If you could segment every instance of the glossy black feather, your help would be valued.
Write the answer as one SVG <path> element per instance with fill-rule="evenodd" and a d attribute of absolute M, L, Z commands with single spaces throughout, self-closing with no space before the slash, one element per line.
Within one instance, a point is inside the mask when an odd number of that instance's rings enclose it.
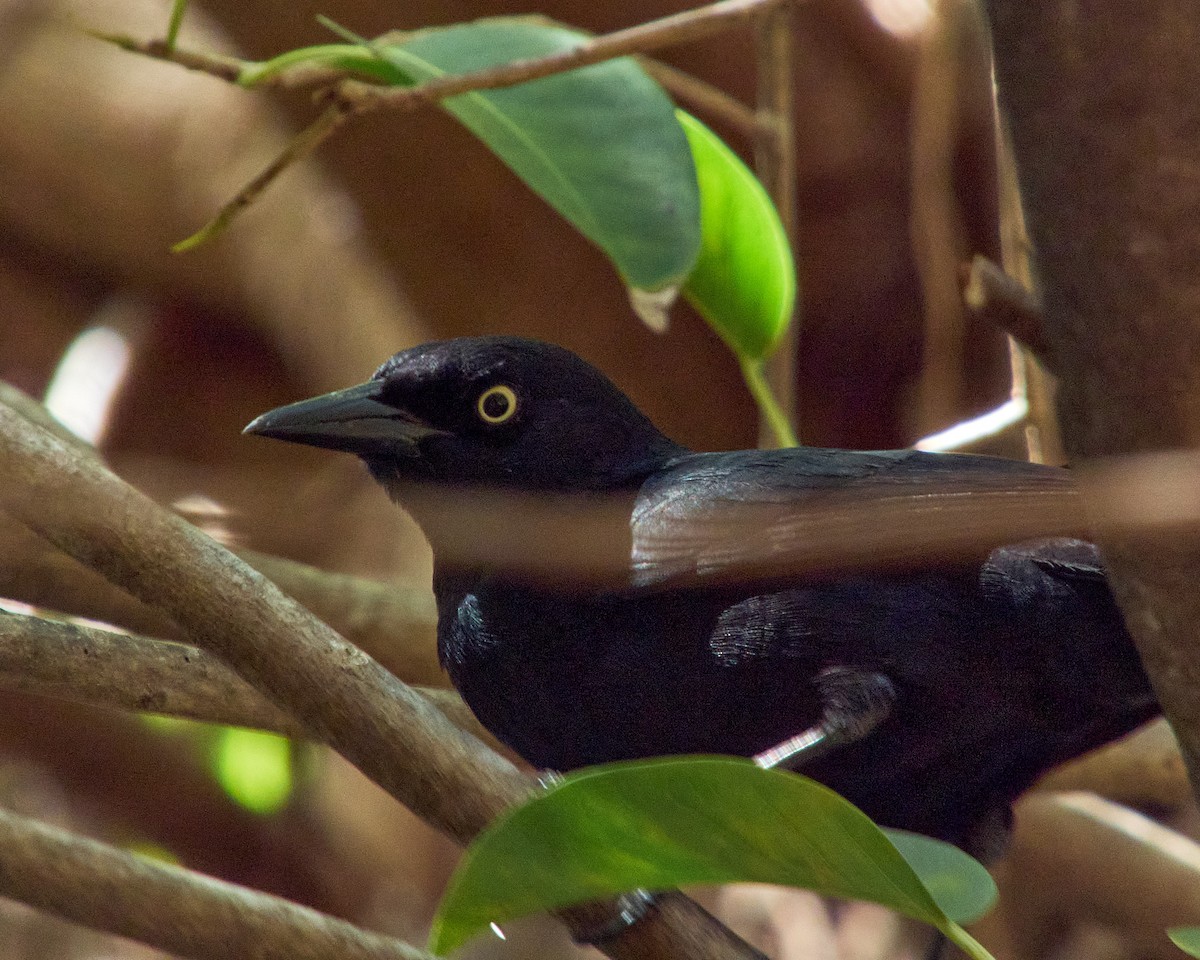
<path fill-rule="evenodd" d="M 669 441 L 600 373 L 561 348 L 510 338 L 479 338 L 426 345 L 397 355 L 381 367 L 374 382 L 337 399 L 337 416 L 323 414 L 322 398 L 265 415 L 249 430 L 355 452 L 401 503 L 407 482 L 432 480 L 452 485 L 488 484 L 525 491 L 627 491 L 632 500 L 629 586 L 617 590 L 533 587 L 496 571 L 446 568 L 435 555 L 440 654 L 456 686 L 484 724 L 531 763 L 560 770 L 610 760 L 684 752 L 756 753 L 808 727 L 822 714 L 813 678 L 828 666 L 847 666 L 884 673 L 897 690 L 893 713 L 874 734 L 806 768 L 883 823 L 961 841 L 1052 765 L 1120 736 L 1158 709 L 1090 544 L 1067 539 L 1007 546 L 949 569 L 801 581 L 763 575 L 762 556 L 783 555 L 806 533 L 801 508 L 834 496 L 879 497 L 914 491 L 933 481 L 970 491 L 1054 488 L 1068 484 L 1064 471 L 1004 460 L 900 451 L 862 452 L 811 449 L 694 454 Z M 487 423 L 477 407 L 484 392 L 500 384 L 512 391 L 517 407 L 503 423 Z M 771 510 L 752 542 L 727 535 L 730 517 L 747 508 Z M 755 576 L 704 587 L 704 574 L 744 568 Z"/>

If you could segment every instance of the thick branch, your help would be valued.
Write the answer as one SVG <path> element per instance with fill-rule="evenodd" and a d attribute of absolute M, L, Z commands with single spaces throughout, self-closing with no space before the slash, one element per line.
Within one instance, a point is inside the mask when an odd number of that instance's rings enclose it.
<path fill-rule="evenodd" d="M 1073 0 L 988 0 L 1001 105 L 1007 110 L 1045 311 L 1045 332 L 1060 376 L 1059 411 L 1066 445 L 1074 458 L 1200 445 L 1200 192 L 1200 145 L 1195 134 L 1200 127 L 1200 61 L 1194 51 L 1200 31 L 1200 8 L 1190 0 L 1154 0 L 1149 4 L 1095 3 L 1082 8 Z M 1200 658 L 1195 627 L 1200 621 L 1200 549 L 1195 542 L 1140 543 L 1109 537 L 1103 543 L 1114 587 L 1161 702 L 1176 731 L 1195 786 L 1200 788 Z"/>
<path fill-rule="evenodd" d="M 54 697 L 95 706 L 157 713 L 208 722 L 258 728 L 298 738 L 309 735 L 293 717 L 267 700 L 218 659 L 193 646 L 107 630 L 85 624 L 0 612 L 0 689 Z M 495 746 L 493 738 L 482 727 L 457 694 L 450 690 L 416 687 L 419 692 L 437 706 L 456 726 Z"/>
<path fill-rule="evenodd" d="M 308 565 L 240 548 L 236 553 L 283 590 L 357 646 L 365 650 L 407 683 L 446 686 L 445 676 L 438 663 L 435 648 L 436 614 L 429 592 L 321 570 Z M 184 636 L 171 618 L 141 602 L 66 555 L 5 513 L 0 512 L 0 596 L 36 606 L 111 624 L 130 631 L 174 641 Z"/>
<path fill-rule="evenodd" d="M 344 637 L 368 653 L 406 683 L 445 686 L 448 682 L 436 659 L 436 609 L 428 587 L 417 589 L 345 574 L 334 573 L 288 559 L 237 547 L 233 552 Z"/>
<path fill-rule="evenodd" d="M 231 957 L 253 957 L 259 960 L 425 960 L 430 956 L 398 940 L 363 931 L 348 923 L 282 899 L 182 869 L 127 854 L 106 845 L 0 810 L 0 894 L 96 928 L 129 937 L 195 960 L 227 960 Z"/>
<path fill-rule="evenodd" d="M 235 553 L 339 633 L 370 654 L 406 683 L 444 685 L 446 680 L 435 656 L 436 610 L 428 590 L 419 590 L 321 570 L 309 565 L 247 549 L 235 549 Z M 127 630 L 151 634 L 173 640 L 182 638 L 176 625 L 159 611 L 148 607 L 79 564 L 6 515 L 0 516 L 0 596 L 115 624 Z M 20 390 L 0 381 L 0 400 L 53 435 L 84 457 L 98 457 L 98 452 L 52 417 L 44 406 Z"/>
<path fill-rule="evenodd" d="M 78 453 L 9 408 L 0 406 L 0 505 L 44 537 L 148 603 L 163 607 L 198 645 L 226 661 L 257 690 L 293 715 L 313 738 L 326 741 L 423 818 L 461 842 L 467 842 L 497 814 L 528 797 L 537 787 L 510 763 L 452 725 L 434 706 L 310 615 L 262 577 L 184 521 L 162 509 L 111 474 L 90 455 Z M 687 898 L 673 897 L 674 912 L 660 911 L 604 945 L 606 953 L 621 960 L 662 957 L 661 943 L 668 940 L 679 955 L 718 958 L 752 955 L 748 949 Z"/>
<path fill-rule="evenodd" d="M 410 807 L 461 841 L 468 840 L 500 810 L 528 795 L 532 787 L 521 774 L 451 726 L 441 714 L 365 654 L 350 645 L 262 577 L 197 530 L 120 481 L 91 457 L 78 455 L 7 408 L 0 408 L 0 502 L 39 534 L 148 603 L 165 608 L 195 643 L 226 661 L 264 695 L 293 714 L 315 738 L 328 742 Z"/>

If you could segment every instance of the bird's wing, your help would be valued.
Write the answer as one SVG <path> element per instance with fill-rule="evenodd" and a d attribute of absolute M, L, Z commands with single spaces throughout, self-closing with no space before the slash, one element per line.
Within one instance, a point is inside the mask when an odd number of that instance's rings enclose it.
<path fill-rule="evenodd" d="M 632 573 L 634 586 L 654 589 L 795 579 L 870 566 L 910 568 L 944 565 L 946 561 L 982 557 L 1001 543 L 1049 533 L 1068 535 L 1074 529 L 1046 530 L 1045 518 L 1076 492 L 1066 470 L 998 458 L 902 451 L 863 452 L 798 448 L 784 451 L 747 451 L 682 456 L 645 481 L 632 516 Z"/>

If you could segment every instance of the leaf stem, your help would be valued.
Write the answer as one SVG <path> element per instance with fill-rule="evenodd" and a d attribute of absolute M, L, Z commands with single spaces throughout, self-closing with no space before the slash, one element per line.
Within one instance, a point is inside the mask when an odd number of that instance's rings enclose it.
<path fill-rule="evenodd" d="M 188 0 L 174 0 L 172 7 L 164 44 L 165 48 L 168 53 L 174 52 L 178 36 L 186 10 Z"/>
<path fill-rule="evenodd" d="M 942 932 L 961 950 L 972 960 L 995 960 L 992 954 L 960 926 L 956 923 L 951 922 L 946 926 L 941 928 Z"/>
<path fill-rule="evenodd" d="M 743 377 L 758 408 L 764 424 L 768 427 L 777 446 L 782 447 L 792 447 L 800 445 L 789 419 L 774 395 L 765 375 L 765 364 L 763 360 L 743 358 L 740 360 Z"/>

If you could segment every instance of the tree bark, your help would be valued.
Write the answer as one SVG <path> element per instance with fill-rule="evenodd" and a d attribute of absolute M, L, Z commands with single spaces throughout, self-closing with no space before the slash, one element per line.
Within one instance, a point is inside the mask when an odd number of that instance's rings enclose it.
<path fill-rule="evenodd" d="M 1189 0 L 1129 4 L 1108 0 L 986 0 L 993 36 L 1000 101 L 1009 118 L 1045 310 L 1045 334 L 1061 377 L 1058 414 L 1072 459 L 1196 446 L 1200 436 L 1200 97 L 1200 8 Z M 1196 625 L 1200 623 L 1200 543 L 1192 541 L 1107 538 L 1101 538 L 1116 593 L 1165 710 L 1179 737 L 1194 785 L 1200 785 L 1200 654 Z"/>

